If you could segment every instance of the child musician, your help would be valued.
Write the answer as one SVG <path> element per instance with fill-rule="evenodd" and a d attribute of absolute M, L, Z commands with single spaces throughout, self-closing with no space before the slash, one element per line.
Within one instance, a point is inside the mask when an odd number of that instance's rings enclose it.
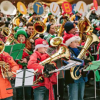
<path fill-rule="evenodd" d="M 35 42 L 35 51 L 30 57 L 30 61 L 29 59 L 28 66 L 26 66 L 30 69 L 32 69 L 37 70 L 38 68 L 38 72 L 43 72 L 41 71 L 45 69 L 45 66 L 40 65 L 39 63 L 48 58 L 50 56 L 47 54 L 46 53 L 49 46 L 46 40 L 39 38 L 40 39 L 36 39 Z M 56 74 L 54 74 L 56 73 L 52 74 L 52 76 L 48 77 L 44 77 L 43 76 L 44 80 L 41 84 L 41 82 L 38 83 L 39 86 L 33 86 L 34 92 L 34 100 L 54 100 L 53 86 L 51 85 L 56 84 Z M 49 67 L 50 63 L 49 65 L 46 67 Z"/>
<path fill-rule="evenodd" d="M 78 79 L 77 80 L 73 79 L 72 78 L 70 74 L 70 70 L 66 70 L 65 75 L 65 79 L 67 86 L 68 84 L 69 99 L 70 100 L 83 100 L 85 87 L 85 82 L 87 82 L 88 81 L 87 74 L 83 76 L 83 75 Z M 69 49 L 71 53 L 71 57 L 75 58 L 76 59 L 77 59 L 77 55 L 78 56 L 80 52 L 78 48 L 80 39 L 81 38 L 77 35 L 72 34 L 68 34 L 64 36 L 64 41 L 62 42 L 64 42 L 66 46 L 68 46 Z M 77 75 L 79 75 L 81 73 L 82 75 L 81 69 L 83 68 L 84 64 L 82 64 L 78 70 L 76 74 Z M 76 67 L 74 71 L 75 74 L 75 70 L 79 67 L 80 66 L 76 66 Z"/>

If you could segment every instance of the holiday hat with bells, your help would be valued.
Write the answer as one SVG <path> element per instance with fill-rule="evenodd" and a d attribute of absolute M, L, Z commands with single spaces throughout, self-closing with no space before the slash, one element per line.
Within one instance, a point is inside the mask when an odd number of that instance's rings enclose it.
<path fill-rule="evenodd" d="M 35 40 L 35 50 L 34 50 L 35 52 L 38 48 L 43 47 L 49 47 L 49 45 L 47 41 L 43 39 L 39 38 Z"/>
<path fill-rule="evenodd" d="M 68 34 L 64 36 L 63 39 L 64 39 L 63 42 L 66 46 L 69 46 L 71 42 L 76 41 L 80 41 L 81 39 L 78 35 Z"/>

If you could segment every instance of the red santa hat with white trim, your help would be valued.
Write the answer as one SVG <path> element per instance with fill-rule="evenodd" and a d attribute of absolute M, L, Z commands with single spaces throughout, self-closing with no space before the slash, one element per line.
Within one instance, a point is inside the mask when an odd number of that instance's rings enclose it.
<path fill-rule="evenodd" d="M 77 35 L 70 34 L 66 34 L 63 38 L 63 40 L 64 38 L 63 43 L 65 43 L 66 46 L 69 46 L 71 42 L 76 41 L 76 40 L 79 41 L 82 39 Z"/>
<path fill-rule="evenodd" d="M 47 41 L 43 39 L 39 38 L 35 40 L 35 50 L 34 51 L 41 47 L 49 47 L 49 45 Z"/>

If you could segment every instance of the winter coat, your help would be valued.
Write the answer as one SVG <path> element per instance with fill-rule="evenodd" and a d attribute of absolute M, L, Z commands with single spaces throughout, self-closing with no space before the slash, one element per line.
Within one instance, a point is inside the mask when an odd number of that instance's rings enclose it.
<path fill-rule="evenodd" d="M 43 69 L 44 71 L 44 66 L 40 65 L 39 63 L 44 60 L 48 58 L 50 56 L 47 54 L 43 54 L 37 51 L 36 51 L 30 56 L 30 60 L 29 60 L 27 68 L 30 69 L 34 69 L 34 70 L 38 69 L 38 72 L 42 72 Z M 53 73 L 51 77 L 44 77 L 44 81 L 41 83 L 42 82 L 38 82 L 38 85 L 40 86 L 35 86 L 31 87 L 34 89 L 37 88 L 41 86 L 45 86 L 48 90 L 49 88 L 49 100 L 54 100 L 53 89 L 53 84 L 56 84 L 57 83 L 56 74 L 55 72 L 54 75 Z M 36 79 L 37 78 L 34 78 L 34 82 Z"/>
<path fill-rule="evenodd" d="M 87 76 L 88 74 L 84 77 L 82 76 L 77 80 L 72 79 L 71 75 L 70 74 L 70 70 L 66 70 L 65 73 L 65 80 L 66 84 L 78 83 L 83 82 L 87 82 L 88 80 Z M 72 51 L 74 50 L 69 47 L 70 53 L 71 53 L 71 57 L 74 57 L 72 58 L 77 59 L 77 55 L 80 53 L 78 49 L 75 49 L 75 51 Z M 82 67 L 83 69 L 84 63 L 84 61 L 80 59 L 78 60 L 82 61 L 82 64 L 79 65 L 75 67 L 74 73 L 77 69 L 78 67 L 79 69 L 76 74 L 77 75 L 81 74 L 80 73 L 79 71 Z M 69 63 L 67 62 L 63 61 L 66 63 Z M 79 67 L 80 65 L 80 69 Z"/>
<path fill-rule="evenodd" d="M 6 88 L 11 88 L 11 85 L 8 79 L 6 77 L 5 80 L 2 76 L 1 69 L 0 67 L 0 99 L 8 98 L 9 97 L 13 96 L 13 89 L 6 90 L 8 89 Z M 11 71 L 16 72 L 17 69 L 18 71 L 19 67 L 15 62 L 12 57 L 9 56 L 11 55 L 7 54 L 9 53 L 3 52 L 3 54 L 0 54 L 0 61 L 4 61 L 10 65 Z"/>

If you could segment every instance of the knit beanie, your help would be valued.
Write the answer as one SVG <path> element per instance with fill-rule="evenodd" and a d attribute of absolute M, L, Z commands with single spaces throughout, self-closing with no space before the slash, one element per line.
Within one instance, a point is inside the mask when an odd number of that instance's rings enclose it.
<path fill-rule="evenodd" d="M 14 26 L 14 31 L 17 32 L 17 30 L 19 27 L 20 26 L 16 26 L 15 28 Z"/>
<path fill-rule="evenodd" d="M 23 35 L 27 38 L 27 34 L 25 30 L 23 29 L 18 29 L 17 34 L 16 32 L 14 37 L 15 37 L 16 40 L 18 37 L 18 35 L 22 34 Z"/>
<path fill-rule="evenodd" d="M 67 33 L 72 29 L 76 27 L 75 26 L 72 22 L 69 21 L 65 23 L 64 28 Z"/>
<path fill-rule="evenodd" d="M 23 14 L 19 13 L 18 17 L 23 16 Z"/>
<path fill-rule="evenodd" d="M 51 15 L 52 15 L 51 11 L 49 14 L 48 12 L 48 16 Z"/>

